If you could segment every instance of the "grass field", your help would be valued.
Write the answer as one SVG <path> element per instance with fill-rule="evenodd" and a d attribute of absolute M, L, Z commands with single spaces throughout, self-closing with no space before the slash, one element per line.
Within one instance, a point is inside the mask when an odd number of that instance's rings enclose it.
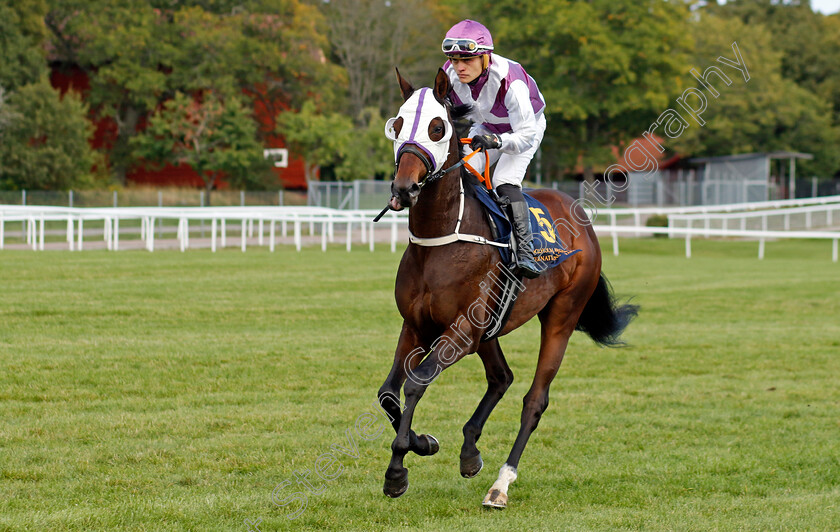
<path fill-rule="evenodd" d="M 764 261 L 756 260 L 756 243 L 693 241 L 693 259 L 684 259 L 681 241 L 625 239 L 620 258 L 605 254 L 605 270 L 619 295 L 633 295 L 643 311 L 624 336 L 630 347 L 606 351 L 576 333 L 551 393 L 551 403 L 526 450 L 505 511 L 487 511 L 479 505 L 509 451 L 519 425 L 521 401 L 534 373 L 539 325 L 533 321 L 501 341 L 517 379 L 488 422 L 479 445 L 487 465 L 478 477 L 466 481 L 457 472 L 462 428 L 485 388 L 480 362 L 473 355 L 446 372 L 430 387 L 416 413 L 415 427 L 440 439 L 441 451 L 433 457 L 408 456 L 410 490 L 398 500 L 387 499 L 381 492 L 393 432 L 366 441 L 355 437 L 356 457 L 340 453 L 333 481 L 312 480 L 314 489 L 297 519 L 288 519 L 301 505 L 275 506 L 271 495 L 279 484 L 284 497 L 303 488 L 284 484 L 306 469 L 314 472 L 316 460 L 334 445 L 347 448 L 356 419 L 367 411 L 390 367 L 400 323 L 393 299 L 393 281 L 400 254 L 289 249 L 210 252 L 0 252 L 0 531 L 51 530 L 244 531 L 261 519 L 252 530 L 836 530 L 840 528 L 840 274 L 825 242 L 771 242 Z"/>

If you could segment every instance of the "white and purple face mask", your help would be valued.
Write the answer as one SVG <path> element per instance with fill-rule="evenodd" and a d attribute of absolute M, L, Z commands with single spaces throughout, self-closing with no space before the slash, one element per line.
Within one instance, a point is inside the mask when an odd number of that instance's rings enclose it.
<path fill-rule="evenodd" d="M 440 171 L 449 155 L 449 141 L 452 135 L 452 126 L 448 120 L 446 108 L 435 99 L 431 89 L 427 88 L 422 88 L 413 93 L 400 108 L 397 116 L 388 120 L 385 126 L 386 137 L 394 142 L 395 162 L 399 163 L 399 157 L 406 146 L 412 145 L 418 148 L 429 157 L 431 164 L 431 174 Z M 436 142 L 429 137 L 430 124 L 435 118 L 439 118 L 443 121 L 445 129 L 443 137 Z M 399 118 L 403 118 L 403 124 L 398 136 L 394 128 L 394 124 Z"/>

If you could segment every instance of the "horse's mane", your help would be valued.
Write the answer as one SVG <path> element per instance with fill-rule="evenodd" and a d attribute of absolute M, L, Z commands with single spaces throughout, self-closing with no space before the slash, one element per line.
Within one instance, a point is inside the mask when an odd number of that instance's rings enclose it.
<path fill-rule="evenodd" d="M 469 104 L 464 104 L 452 105 L 450 102 L 450 109 L 451 117 L 456 134 L 460 137 L 466 137 L 473 122 L 467 117 L 473 111 L 473 106 Z"/>
<path fill-rule="evenodd" d="M 469 104 L 460 104 L 456 105 L 451 105 L 451 112 L 453 121 L 457 121 L 466 119 L 467 115 L 473 110 L 473 106 Z"/>
<path fill-rule="evenodd" d="M 454 127 L 455 133 L 460 139 L 467 136 L 473 123 L 467 116 L 473 111 L 473 106 L 469 104 L 462 104 L 454 105 L 449 99 L 447 102 L 450 112 L 451 119 Z M 461 170 L 461 176 L 469 185 L 477 184 L 479 181 L 462 167 Z M 464 145 L 459 143 L 459 157 L 463 157 L 465 150 Z M 472 196 L 472 187 L 467 187 L 467 194 Z"/>

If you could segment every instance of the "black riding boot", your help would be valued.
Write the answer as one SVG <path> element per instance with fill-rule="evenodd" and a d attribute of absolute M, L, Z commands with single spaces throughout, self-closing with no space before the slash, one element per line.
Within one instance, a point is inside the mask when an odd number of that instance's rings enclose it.
<path fill-rule="evenodd" d="M 516 254 L 517 262 L 517 267 L 521 275 L 528 278 L 535 278 L 539 276 L 542 271 L 536 263 L 533 256 L 532 239 L 529 212 L 527 205 L 523 198 L 520 202 L 512 199 L 510 205 L 514 235 L 517 243 L 517 250 Z"/>

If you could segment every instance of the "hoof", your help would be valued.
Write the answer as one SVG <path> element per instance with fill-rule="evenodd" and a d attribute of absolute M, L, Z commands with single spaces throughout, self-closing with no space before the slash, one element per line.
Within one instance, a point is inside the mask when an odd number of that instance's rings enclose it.
<path fill-rule="evenodd" d="M 460 465 L 460 472 L 463 478 L 471 478 L 476 476 L 482 469 L 484 464 L 480 454 L 470 458 L 461 458 Z"/>
<path fill-rule="evenodd" d="M 386 477 L 383 489 L 385 495 L 391 498 L 396 498 L 405 493 L 408 487 L 408 480 L 407 469 L 405 473 L 398 478 L 392 479 Z"/>
<path fill-rule="evenodd" d="M 507 505 L 508 498 L 506 494 L 497 489 L 491 489 L 488 493 L 483 502 L 483 505 L 487 507 L 499 509 L 505 509 Z"/>
<path fill-rule="evenodd" d="M 423 434 L 418 436 L 418 450 L 417 454 L 421 456 L 431 456 L 437 453 L 440 448 L 438 440 L 432 435 Z"/>

